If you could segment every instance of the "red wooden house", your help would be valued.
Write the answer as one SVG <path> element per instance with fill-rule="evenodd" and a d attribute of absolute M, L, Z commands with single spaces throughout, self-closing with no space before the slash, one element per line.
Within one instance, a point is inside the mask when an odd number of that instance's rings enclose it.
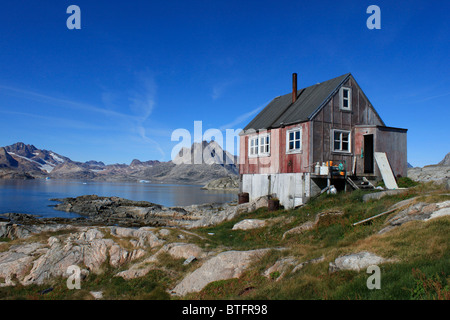
<path fill-rule="evenodd" d="M 241 192 L 249 192 L 250 200 L 265 195 L 273 195 L 279 198 L 282 205 L 289 208 L 302 204 L 325 188 L 330 183 L 338 188 L 346 188 L 348 183 L 353 185 L 363 178 L 373 181 L 381 179 L 381 174 L 373 156 L 377 152 L 385 152 L 394 176 L 407 176 L 407 156 L 406 129 L 387 127 L 351 74 L 341 76 L 297 91 L 297 75 L 293 73 L 293 89 L 291 93 L 275 98 L 246 126 L 240 135 L 240 152 L 239 167 L 241 182 Z"/>

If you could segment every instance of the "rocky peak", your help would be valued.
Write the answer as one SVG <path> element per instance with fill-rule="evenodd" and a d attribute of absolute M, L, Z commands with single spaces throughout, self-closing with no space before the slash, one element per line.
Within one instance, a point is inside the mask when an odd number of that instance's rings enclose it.
<path fill-rule="evenodd" d="M 0 167 L 16 167 L 18 166 L 18 162 L 10 155 L 4 147 L 1 147 L 0 150 Z"/>
<path fill-rule="evenodd" d="M 94 166 L 103 167 L 106 165 L 101 161 L 91 160 L 84 163 L 89 166 Z"/>
<path fill-rule="evenodd" d="M 34 155 L 33 153 L 37 151 L 38 149 L 33 145 L 29 145 L 23 143 L 23 142 L 19 142 L 12 145 L 5 147 L 5 149 L 9 152 L 11 152 L 18 155 L 29 158 L 33 157 Z"/>
<path fill-rule="evenodd" d="M 194 142 L 190 148 L 185 147 L 181 149 L 177 155 L 172 161 L 176 164 L 206 164 L 210 165 L 215 164 L 236 164 L 236 157 L 227 151 L 223 150 L 221 146 L 215 141 L 211 140 L 210 142 L 205 141 L 199 142 Z"/>
<path fill-rule="evenodd" d="M 131 163 L 130 162 L 130 167 L 133 168 L 143 167 L 152 166 L 159 163 L 161 162 L 157 160 L 151 160 L 143 162 L 137 159 L 133 159 Z"/>
<path fill-rule="evenodd" d="M 445 166 L 450 166 L 450 153 L 447 153 L 447 154 L 442 161 L 438 163 L 438 165 Z"/>
<path fill-rule="evenodd" d="M 131 168 L 132 167 L 142 166 L 142 162 L 141 161 L 137 159 L 133 159 L 131 163 L 130 164 Z"/>

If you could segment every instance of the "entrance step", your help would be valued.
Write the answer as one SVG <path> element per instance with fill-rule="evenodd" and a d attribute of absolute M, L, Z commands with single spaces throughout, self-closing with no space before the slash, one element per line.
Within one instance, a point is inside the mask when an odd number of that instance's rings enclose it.
<path fill-rule="evenodd" d="M 366 190 L 370 190 L 375 188 L 373 184 L 368 180 L 364 177 L 347 177 L 346 180 L 352 187 L 353 189 L 358 190 L 356 189 Z"/>

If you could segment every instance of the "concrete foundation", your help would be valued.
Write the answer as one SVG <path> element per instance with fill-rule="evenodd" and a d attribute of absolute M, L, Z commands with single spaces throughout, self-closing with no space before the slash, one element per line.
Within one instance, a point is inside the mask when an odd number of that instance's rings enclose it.
<path fill-rule="evenodd" d="M 241 188 L 241 192 L 248 192 L 250 201 L 262 196 L 269 195 L 276 197 L 280 200 L 280 204 L 289 209 L 304 204 L 310 196 L 311 184 L 310 173 L 280 173 L 278 174 L 246 174 L 242 175 Z"/>

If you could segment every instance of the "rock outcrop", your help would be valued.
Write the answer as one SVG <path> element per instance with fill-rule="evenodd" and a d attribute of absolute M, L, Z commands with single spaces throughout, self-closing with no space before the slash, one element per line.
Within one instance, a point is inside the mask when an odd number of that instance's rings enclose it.
<path fill-rule="evenodd" d="M 201 248 L 194 244 L 186 243 L 168 243 L 163 246 L 154 254 L 140 262 L 132 265 L 129 269 L 120 272 L 116 274 L 116 277 L 121 277 L 127 280 L 142 277 L 152 270 L 157 268 L 156 265 L 161 254 L 165 253 L 169 254 L 172 258 L 177 259 L 186 259 L 184 264 L 187 264 L 186 261 L 191 262 L 194 260 L 205 258 L 208 255 Z"/>
<path fill-rule="evenodd" d="M 186 276 L 172 291 L 173 295 L 183 296 L 189 293 L 201 291 L 206 285 L 214 281 L 236 278 L 240 277 L 249 266 L 253 262 L 257 259 L 262 257 L 270 249 L 256 249 L 258 250 L 242 251 L 228 251 L 219 254 L 205 262 L 202 266 Z"/>
<path fill-rule="evenodd" d="M 250 212 L 262 207 L 267 207 L 268 201 L 268 197 L 261 197 L 251 202 L 238 205 L 232 203 L 218 204 L 207 204 L 178 207 L 166 207 L 153 203 L 142 201 L 134 201 L 116 197 L 101 197 L 94 195 L 88 195 L 75 198 L 55 199 L 52 200 L 62 202 L 55 206 L 55 209 L 67 212 L 73 212 L 87 217 L 90 222 L 104 225 L 137 226 L 147 225 L 156 226 L 177 226 L 185 228 L 192 228 L 210 226 L 232 219 L 243 213 Z"/>
<path fill-rule="evenodd" d="M 386 222 L 388 225 L 381 230 L 380 229 L 379 234 L 385 233 L 403 224 L 408 222 L 417 220 L 422 221 L 426 221 L 443 216 L 450 215 L 450 201 L 445 201 L 443 202 L 435 203 L 431 203 L 420 202 L 412 204 L 406 208 L 402 210 L 392 217 Z M 415 201 L 412 201 L 416 199 L 406 200 L 402 204 L 408 204 Z M 399 202 L 396 207 L 400 208 L 403 205 Z"/>
<path fill-rule="evenodd" d="M 305 266 L 309 264 L 313 264 L 318 263 L 324 261 L 324 257 L 322 256 L 318 258 L 305 261 L 301 263 L 298 258 L 294 256 L 287 256 L 289 257 L 284 257 L 276 261 L 272 266 L 265 270 L 263 274 L 266 278 L 271 278 L 277 281 L 281 280 L 286 274 L 290 273 L 294 273 L 300 270 Z"/>
<path fill-rule="evenodd" d="M 450 178 L 450 165 L 435 165 L 431 166 L 426 166 L 422 168 L 419 167 L 415 168 L 408 168 L 408 177 L 413 180 L 421 182 L 434 182 L 439 184 L 443 184 L 445 185 Z"/>
<path fill-rule="evenodd" d="M 265 226 L 266 225 L 266 221 L 258 219 L 246 219 L 237 223 L 233 226 L 232 230 L 248 230 L 252 229 L 261 228 Z"/>
<path fill-rule="evenodd" d="M 8 220 L 6 221 L 0 221 L 0 238 L 8 238 L 12 240 L 19 239 L 25 239 L 30 237 L 35 234 L 38 234 L 44 232 L 54 232 L 71 229 L 75 228 L 75 226 L 64 224 L 57 223 L 57 221 L 65 219 L 39 219 L 35 216 L 26 214 L 14 214 L 10 213 L 0 215 L 0 218 Z"/>
<path fill-rule="evenodd" d="M 370 265 L 378 265 L 383 263 L 392 262 L 396 261 L 391 259 L 386 259 L 382 257 L 376 255 L 370 252 L 358 252 L 360 253 L 355 253 L 347 255 L 342 256 L 335 259 L 334 263 L 330 262 L 329 267 L 329 272 L 335 272 L 343 270 L 349 270 L 358 271 L 367 269 Z"/>
<path fill-rule="evenodd" d="M 239 177 L 237 176 L 227 176 L 229 177 L 218 178 L 220 179 L 213 180 L 207 183 L 202 189 L 209 190 L 223 190 L 236 191 L 236 193 L 239 189 Z"/>
<path fill-rule="evenodd" d="M 27 275 L 30 268 L 35 258 L 47 250 L 42 243 L 31 243 L 29 244 L 11 246 L 8 251 L 0 253 L 0 278 L 3 279 L 3 283 L 0 281 L 0 287 L 13 286 L 17 284 L 12 279 L 24 279 Z"/>
<path fill-rule="evenodd" d="M 130 228 L 117 227 L 113 226 L 115 227 L 110 227 L 110 232 L 112 236 L 119 238 L 136 238 L 129 241 L 135 247 L 141 247 L 145 248 L 148 247 L 153 248 L 161 245 L 165 242 L 158 238 L 154 232 L 154 228 L 148 227 L 142 227 L 138 229 Z"/>
<path fill-rule="evenodd" d="M 30 236 L 30 231 L 27 229 L 19 225 L 15 224 L 11 222 L 0 222 L 0 238 L 8 238 L 13 240 L 16 239 L 26 238 Z"/>
<path fill-rule="evenodd" d="M 430 165 L 422 167 L 416 167 L 408 168 L 407 175 L 410 179 L 420 182 L 432 182 L 446 186 L 449 184 L 450 176 L 450 153 L 448 153 L 441 162 L 435 165 Z"/>
<path fill-rule="evenodd" d="M 70 266 L 77 266 L 83 269 L 83 274 L 98 273 L 102 271 L 102 267 L 106 263 L 116 268 L 145 256 L 148 249 L 163 244 L 163 240 L 158 239 L 151 229 L 147 228 L 136 229 L 114 228 L 78 227 L 71 226 L 73 232 L 66 234 L 52 236 L 43 242 L 26 243 L 11 246 L 8 250 L 0 253 L 0 276 L 3 280 L 0 286 L 10 286 L 18 284 L 12 279 L 17 279 L 22 285 L 41 284 L 52 278 L 66 276 L 67 271 Z M 121 245 L 127 239 L 129 244 L 126 248 Z M 105 237 L 109 232 L 114 238 Z M 120 235 L 119 241 L 115 241 L 115 236 Z"/>
<path fill-rule="evenodd" d="M 447 153 L 443 160 L 438 163 L 438 165 L 443 166 L 450 166 L 450 152 L 448 153 Z"/>
<path fill-rule="evenodd" d="M 326 211 L 318 213 L 315 217 L 314 221 L 308 221 L 302 224 L 287 231 L 283 234 L 282 239 L 283 239 L 288 235 L 298 234 L 313 229 L 320 221 L 320 219 L 326 216 L 340 216 L 344 214 L 345 213 L 339 210 L 334 210 L 336 211 Z"/>

